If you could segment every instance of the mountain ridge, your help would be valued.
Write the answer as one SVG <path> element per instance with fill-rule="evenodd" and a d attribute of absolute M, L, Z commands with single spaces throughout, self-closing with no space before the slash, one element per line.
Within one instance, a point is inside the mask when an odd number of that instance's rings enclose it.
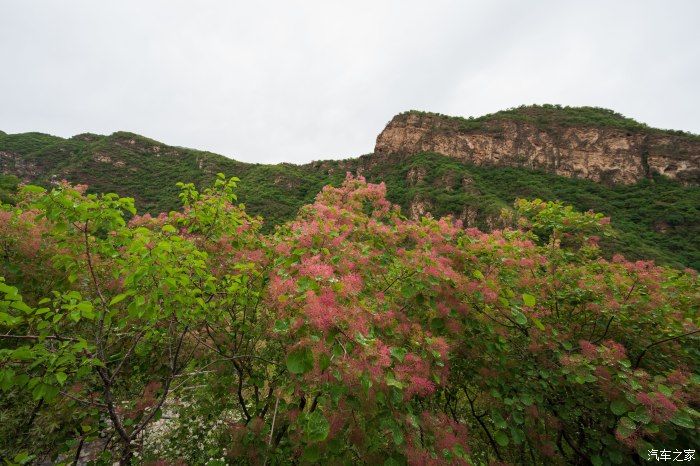
<path fill-rule="evenodd" d="M 477 165 L 511 166 L 537 169 L 572 178 L 586 178 L 598 182 L 632 184 L 657 173 L 687 184 L 700 184 L 700 136 L 689 133 L 653 128 L 609 110 L 593 107 L 561 107 L 548 105 L 521 107 L 470 119 L 424 112 L 410 111 L 396 115 L 376 138 L 375 153 L 403 153 L 436 152 Z"/>
<path fill-rule="evenodd" d="M 467 225 L 487 229 L 502 227 L 500 211 L 510 206 L 516 197 L 559 199 L 581 210 L 591 209 L 608 214 L 623 233 L 608 246 L 609 250 L 620 251 L 633 258 L 651 258 L 667 263 L 700 269 L 700 234 L 700 189 L 690 183 L 653 173 L 642 177 L 632 183 L 598 182 L 582 177 L 563 177 L 538 166 L 483 164 L 443 154 L 438 147 L 415 147 L 411 150 L 395 152 L 381 150 L 355 158 L 315 161 L 300 165 L 287 163 L 271 165 L 240 162 L 215 153 L 165 144 L 132 132 L 118 131 L 108 136 L 84 133 L 66 139 L 40 133 L 0 134 L 0 199 L 8 202 L 17 183 L 26 182 L 48 186 L 62 179 L 88 185 L 92 192 L 113 192 L 135 198 L 138 211 L 154 213 L 178 209 L 179 205 L 177 181 L 193 182 L 199 186 L 207 185 L 218 172 L 241 178 L 237 191 L 240 200 L 252 214 L 264 216 L 268 230 L 293 217 L 301 206 L 311 202 L 325 184 L 341 184 L 346 172 L 364 175 L 371 182 L 386 182 L 390 200 L 401 206 L 406 215 L 416 217 L 430 213 L 436 216 L 451 214 Z M 453 117 L 451 121 L 471 125 L 466 131 L 484 131 L 476 126 L 493 122 L 493 116 L 485 116 L 482 120 Z M 629 119 L 618 120 L 639 132 L 656 131 Z M 549 122 L 550 128 L 566 127 L 572 120 L 565 114 L 557 121 Z M 693 139 L 697 136 L 659 130 L 663 134 Z M 568 111 L 553 106 L 548 112 Z M 606 124 L 604 112 L 598 124 Z M 510 117 L 516 110 L 503 111 Z"/>
<path fill-rule="evenodd" d="M 534 123 L 538 125 L 549 125 L 565 127 L 578 126 L 611 127 L 633 131 L 645 131 L 680 136 L 692 139 L 700 139 L 700 134 L 687 131 L 654 127 L 626 116 L 611 109 L 593 106 L 564 106 L 553 104 L 533 104 L 531 105 L 523 105 L 475 117 L 466 117 L 442 114 L 435 112 L 425 111 L 414 109 L 403 112 L 396 115 L 415 114 L 429 115 L 459 121 L 467 128 L 477 129 L 480 124 L 488 121 L 509 119 Z"/>

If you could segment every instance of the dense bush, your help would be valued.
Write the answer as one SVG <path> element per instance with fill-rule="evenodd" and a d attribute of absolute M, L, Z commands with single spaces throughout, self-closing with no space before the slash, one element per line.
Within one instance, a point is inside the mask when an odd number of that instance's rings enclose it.
<path fill-rule="evenodd" d="M 235 180 L 220 176 L 213 187 L 199 193 L 192 184 L 180 185 L 183 210 L 157 216 L 133 216 L 133 200 L 112 195 L 85 194 L 85 187 L 23 188 L 14 207 L 3 207 L 0 235 L 3 251 L 0 291 L 0 455 L 11 464 L 50 459 L 69 463 L 86 451 L 101 463 L 200 464 L 449 464 L 524 463 L 631 464 L 645 458 L 649 448 L 683 449 L 698 444 L 697 312 L 699 300 L 696 274 L 657 266 L 649 262 L 600 258 L 597 242 L 609 234 L 609 219 L 595 213 L 581 213 L 554 202 L 520 200 L 502 221 L 512 227 L 485 233 L 448 218 L 408 220 L 386 198 L 386 187 L 350 177 L 339 187 L 327 187 L 291 221 L 268 234 L 236 204 Z"/>
<path fill-rule="evenodd" d="M 395 155 L 383 158 L 375 156 L 358 159 L 358 165 L 369 181 L 386 182 L 388 198 L 407 212 L 416 198 L 426 202 L 435 217 L 449 215 L 464 217 L 466 212 L 474 212 L 472 225 L 487 231 L 500 225 L 499 218 L 501 209 L 511 207 L 516 198 L 539 198 L 551 201 L 560 200 L 582 211 L 593 210 L 611 217 L 612 226 L 618 234 L 604 239 L 600 245 L 606 258 L 620 252 L 630 259 L 653 259 L 662 264 L 700 269 L 700 187 L 686 186 L 663 177 L 643 181 L 633 185 L 606 186 L 589 180 L 568 178 L 522 168 L 484 167 L 471 165 L 434 153 L 420 153 L 401 158 Z M 410 175 L 420 173 L 420 180 Z"/>
<path fill-rule="evenodd" d="M 14 195 L 16 194 L 19 181 L 15 176 L 9 175 L 0 175 L 0 202 L 5 204 L 14 203 Z"/>

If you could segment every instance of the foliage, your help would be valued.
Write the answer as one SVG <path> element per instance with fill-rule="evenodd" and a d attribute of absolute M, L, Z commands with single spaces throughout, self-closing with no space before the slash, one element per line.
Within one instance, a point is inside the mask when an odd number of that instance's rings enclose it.
<path fill-rule="evenodd" d="M 504 120 L 523 122 L 535 125 L 541 129 L 552 129 L 558 127 L 566 127 L 577 126 L 615 128 L 633 132 L 652 132 L 676 135 L 692 139 L 699 139 L 700 135 L 680 131 L 652 128 L 645 124 L 606 108 L 586 106 L 564 106 L 552 104 L 545 104 L 541 105 L 524 105 L 477 117 L 455 117 L 435 113 L 412 110 L 403 114 L 431 115 L 458 122 L 461 131 L 488 130 L 488 122 Z"/>
<path fill-rule="evenodd" d="M 342 183 L 345 172 L 362 173 L 369 181 L 386 183 L 390 200 L 409 212 L 412 205 L 422 201 L 434 216 L 453 215 L 462 219 L 468 224 L 487 230 L 502 226 L 499 219 L 501 210 L 511 205 L 516 198 L 539 198 L 549 201 L 560 200 L 580 210 L 593 209 L 610 217 L 619 234 L 604 240 L 601 245 L 608 258 L 617 251 L 635 259 L 650 259 L 678 267 L 700 268 L 700 189 L 659 177 L 632 185 L 607 186 L 587 180 L 567 178 L 521 168 L 475 167 L 437 154 L 414 154 L 409 157 L 372 155 L 347 160 L 314 162 L 304 165 L 281 164 L 277 165 L 245 164 L 211 153 L 170 146 L 131 133 L 119 132 L 109 136 L 84 134 L 65 139 L 34 133 L 0 136 L 0 151 L 18 154 L 16 159 L 9 157 L 0 158 L 2 171 L 50 188 L 60 179 L 88 185 L 91 193 L 116 193 L 134 198 L 138 210 L 154 215 L 179 209 L 177 181 L 188 180 L 199 188 L 210 184 L 218 172 L 239 176 L 241 180 L 237 188 L 239 200 L 250 214 L 264 217 L 263 231 L 272 232 L 276 226 L 294 218 L 300 207 L 311 202 L 324 185 Z M 566 115 L 587 114 L 585 108 L 528 107 L 504 114 L 509 118 L 519 112 L 543 111 L 554 121 L 566 120 Z M 0 200 L 12 202 L 17 180 L 13 177 L 0 177 Z M 611 112 L 601 111 L 601 118 Z"/>
<path fill-rule="evenodd" d="M 4 282 L 0 283 L 0 415 L 0 455 L 13 464 L 37 459 L 69 463 L 83 451 L 103 451 L 97 463 L 206 464 L 443 464 L 530 463 L 633 464 L 651 447 L 682 448 L 698 443 L 698 287 L 696 274 L 616 257 L 601 259 L 597 241 L 612 232 L 607 218 L 591 212 L 581 213 L 556 202 L 518 200 L 505 219 L 511 226 L 486 233 L 449 218 L 406 219 L 387 198 L 386 186 L 350 176 L 338 187 L 328 186 L 292 220 L 266 235 L 236 202 L 236 180 L 217 176 L 212 187 L 199 192 L 193 184 L 180 184 L 182 210 L 152 217 L 134 215 L 133 199 L 85 193 L 85 187 L 62 185 L 48 192 L 32 186 L 21 189 L 15 206 L 3 206 Z"/>
<path fill-rule="evenodd" d="M 14 203 L 14 196 L 16 193 L 19 182 L 16 176 L 10 175 L 0 175 L 0 202 L 5 204 Z"/>
<path fill-rule="evenodd" d="M 661 177 L 631 185 L 606 186 L 588 180 L 567 178 L 521 168 L 483 167 L 464 164 L 456 160 L 434 153 L 421 153 L 402 158 L 373 156 L 359 159 L 357 165 L 369 180 L 386 182 L 389 199 L 407 212 L 416 200 L 424 202 L 434 216 L 454 215 L 464 220 L 468 225 L 487 230 L 503 226 L 500 216 L 502 209 L 509 208 L 517 198 L 539 198 L 549 201 L 561 201 L 581 211 L 593 210 L 609 216 L 617 234 L 602 239 L 601 246 L 607 258 L 618 252 L 632 259 L 651 259 L 673 266 L 700 269 L 700 188 L 683 185 Z"/>
<path fill-rule="evenodd" d="M 124 219 L 125 214 L 134 214 L 133 200 L 112 195 L 83 194 L 84 187 L 64 187 L 45 193 L 42 188 L 28 187 L 23 190 L 24 197 L 16 208 L 8 210 L 10 221 L 5 237 L 6 244 L 16 244 L 28 231 L 41 237 L 22 239 L 49 243 L 40 249 L 34 244 L 24 249 L 18 246 L 12 259 L 4 264 L 8 272 L 21 263 L 22 286 L 45 280 L 42 265 L 54 272 L 47 277 L 56 289 L 46 299 L 35 293 L 44 287 L 24 288 L 24 301 L 17 288 L 4 284 L 0 290 L 4 293 L 2 325 L 12 333 L 3 337 L 18 344 L 1 350 L 3 388 L 29 392 L 37 412 L 45 409 L 52 422 L 62 427 L 54 436 L 46 438 L 56 455 L 78 443 L 94 441 L 106 422 L 111 425 L 125 461 L 132 457 L 132 443 L 158 415 L 175 379 L 183 370 L 192 369 L 199 361 L 183 349 L 185 337 L 206 322 L 210 304 L 203 298 L 204 293 L 213 293 L 215 284 L 205 260 L 208 256 L 194 242 L 194 232 L 207 237 L 218 232 L 223 221 L 229 228 L 240 224 L 244 215 L 231 204 L 235 180 L 218 179 L 214 187 L 196 195 L 183 185 L 187 214 L 173 214 L 159 219 L 137 218 L 128 226 Z M 28 447 L 33 421 L 24 428 L 27 434 L 19 444 Z M 51 258 L 44 263 L 35 256 L 39 250 L 48 252 Z M 26 226 L 33 219 L 38 227 Z"/>

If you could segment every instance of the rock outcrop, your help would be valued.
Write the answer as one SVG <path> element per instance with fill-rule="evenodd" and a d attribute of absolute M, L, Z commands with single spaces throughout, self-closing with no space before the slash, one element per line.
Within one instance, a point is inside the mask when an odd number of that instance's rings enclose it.
<path fill-rule="evenodd" d="M 477 129 L 463 126 L 464 119 L 446 117 L 441 115 L 409 112 L 395 116 L 376 139 L 375 154 L 412 154 L 422 152 L 435 152 L 477 165 L 520 167 L 541 170 L 573 178 L 585 178 L 598 182 L 631 184 L 658 173 L 687 184 L 700 184 L 700 137 L 651 129 L 633 131 L 612 127 L 541 125 L 514 119 L 493 119 L 479 124 Z"/>
<path fill-rule="evenodd" d="M 20 154 L 10 151 L 0 150 L 0 174 L 7 175 L 15 175 L 22 181 L 29 181 L 35 178 L 39 172 L 39 168 L 35 162 L 35 161 L 27 159 Z"/>

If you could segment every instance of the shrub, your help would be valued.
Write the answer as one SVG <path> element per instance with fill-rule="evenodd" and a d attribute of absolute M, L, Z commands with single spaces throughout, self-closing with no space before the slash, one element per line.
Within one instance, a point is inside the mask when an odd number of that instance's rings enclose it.
<path fill-rule="evenodd" d="M 0 236 L 13 254 L 2 265 L 8 274 L 19 264 L 22 287 L 0 283 L 0 387 L 3 391 L 2 417 L 12 420 L 13 431 L 1 430 L 2 455 L 15 461 L 76 459 L 85 445 L 103 442 L 101 461 L 219 464 L 312 463 L 456 464 L 501 462 L 606 464 L 638 462 L 651 447 L 681 448 L 697 444 L 697 276 L 648 262 L 601 258 L 597 240 L 611 231 L 606 218 L 592 212 L 581 213 L 555 202 L 517 201 L 509 219 L 513 227 L 486 233 L 449 218 L 409 220 L 386 199 L 386 187 L 349 176 L 340 187 L 328 186 L 290 222 L 268 235 L 235 204 L 235 180 L 222 177 L 201 193 L 191 184 L 180 184 L 183 211 L 123 219 L 133 212 L 133 201 L 113 195 L 84 194 L 84 188 L 65 185 L 49 192 L 25 187 L 15 207 L 4 207 L 5 227 Z"/>

